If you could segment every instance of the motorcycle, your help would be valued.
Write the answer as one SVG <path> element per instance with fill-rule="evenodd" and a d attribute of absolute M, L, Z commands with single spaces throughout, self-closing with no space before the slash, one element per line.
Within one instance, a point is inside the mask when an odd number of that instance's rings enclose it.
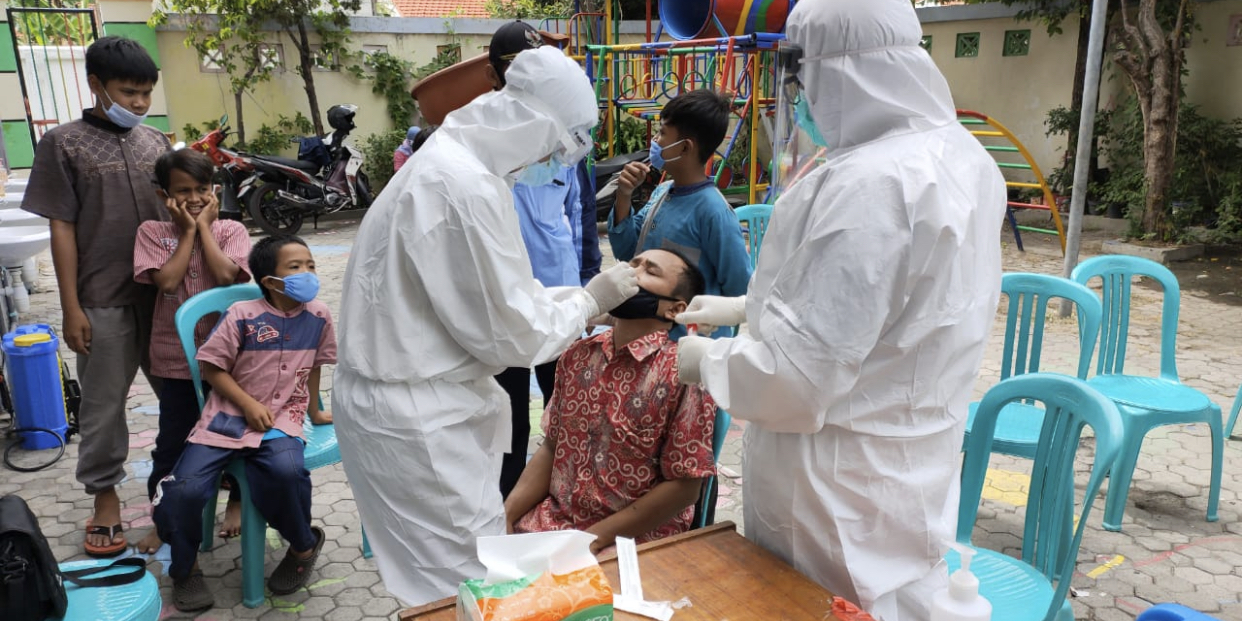
<path fill-rule="evenodd" d="M 216 182 L 221 188 L 220 209 L 220 217 L 240 221 L 243 217 L 241 202 L 255 187 L 256 178 L 254 167 L 249 157 L 221 146 L 230 133 L 227 113 L 220 118 L 217 128 L 200 137 L 188 147 L 208 155 L 217 169 Z"/>
<path fill-rule="evenodd" d="M 355 127 L 353 120 L 358 107 L 350 104 L 332 106 L 328 111 L 328 123 L 335 131 L 325 139 L 314 137 L 294 139 L 301 142 L 298 160 L 274 156 L 248 154 L 256 179 L 263 184 L 250 193 L 246 202 L 251 218 L 268 234 L 297 234 L 306 216 L 316 217 L 348 208 L 362 209 L 370 205 L 372 198 L 368 179 L 361 170 L 363 154 L 343 141 Z"/>
<path fill-rule="evenodd" d="M 649 150 L 641 150 L 636 152 L 617 156 L 596 162 L 594 168 L 594 177 L 596 190 L 596 220 L 602 222 L 607 218 L 613 207 L 621 172 L 627 164 L 634 162 L 649 162 Z M 632 200 L 635 209 L 642 208 L 658 183 L 659 173 L 653 169 L 641 185 L 634 190 Z"/>

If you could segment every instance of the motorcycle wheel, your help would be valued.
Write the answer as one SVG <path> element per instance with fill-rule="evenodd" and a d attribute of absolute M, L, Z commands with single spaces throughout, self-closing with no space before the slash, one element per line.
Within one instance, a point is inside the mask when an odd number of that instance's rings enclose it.
<path fill-rule="evenodd" d="M 369 207 L 373 201 L 373 197 L 369 183 L 368 177 L 363 173 L 359 172 L 356 182 L 359 200 L 358 208 L 365 209 Z"/>
<path fill-rule="evenodd" d="M 269 235 L 295 235 L 301 228 L 304 221 L 301 213 L 286 213 L 281 209 L 283 205 L 278 195 L 279 185 L 274 183 L 267 183 L 253 192 L 247 199 L 249 213 L 254 222 Z"/>

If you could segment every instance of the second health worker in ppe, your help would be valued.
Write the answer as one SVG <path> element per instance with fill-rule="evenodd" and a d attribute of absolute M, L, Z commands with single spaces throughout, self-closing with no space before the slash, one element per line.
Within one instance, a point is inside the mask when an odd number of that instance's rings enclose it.
<path fill-rule="evenodd" d="M 679 342 L 682 381 L 701 381 L 722 408 L 752 424 L 746 428 L 744 486 L 746 535 L 833 592 L 858 603 L 881 621 L 927 621 L 932 595 L 948 581 L 942 558 L 955 530 L 959 489 L 958 461 L 973 385 L 998 304 L 1001 272 L 1000 231 L 1006 200 L 1003 178 L 984 148 L 958 123 L 948 85 L 920 43 L 921 27 L 909 0 L 801 0 L 788 18 L 787 36 L 802 52 L 793 95 L 804 98 L 819 137 L 808 131 L 810 141 L 824 144 L 823 164 L 793 183 L 776 204 L 746 299 L 697 298 L 678 321 L 724 325 L 747 319 L 749 334 L 715 341 L 687 336 Z"/>
<path fill-rule="evenodd" d="M 483 95 L 449 115 L 428 142 L 390 182 L 362 222 L 344 280 L 339 338 L 340 356 L 334 381 L 333 406 L 343 461 L 385 587 L 406 605 L 418 605 L 456 593 L 460 581 L 485 575 L 474 548 L 477 536 L 504 534 L 505 521 L 498 481 L 502 456 L 509 448 L 511 426 L 507 396 L 492 377 L 505 367 L 530 367 L 558 356 L 582 333 L 589 318 L 607 312 L 637 292 L 635 270 L 622 264 L 599 275 L 583 288 L 545 288 L 533 277 L 510 189 L 520 171 L 550 159 L 573 166 L 590 148 L 589 130 L 598 122 L 594 93 L 582 69 L 552 46 L 520 52 L 507 72 L 506 88 Z"/>

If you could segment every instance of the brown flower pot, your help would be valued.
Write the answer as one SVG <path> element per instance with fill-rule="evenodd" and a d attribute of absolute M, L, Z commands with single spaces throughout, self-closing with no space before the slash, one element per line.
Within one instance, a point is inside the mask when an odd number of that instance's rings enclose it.
<path fill-rule="evenodd" d="M 430 124 L 439 126 L 448 113 L 463 106 L 493 88 L 485 73 L 489 56 L 486 53 L 460 62 L 434 73 L 419 81 L 412 89 L 411 96 L 418 102 L 421 115 Z M 567 34 L 538 31 L 547 45 L 560 46 L 568 40 Z"/>
<path fill-rule="evenodd" d="M 427 122 L 433 125 L 440 125 L 448 113 L 468 103 L 478 96 L 490 90 L 492 85 L 485 74 L 489 56 L 485 53 L 436 72 L 418 82 L 411 91 L 411 96 L 418 102 L 420 113 Z"/>

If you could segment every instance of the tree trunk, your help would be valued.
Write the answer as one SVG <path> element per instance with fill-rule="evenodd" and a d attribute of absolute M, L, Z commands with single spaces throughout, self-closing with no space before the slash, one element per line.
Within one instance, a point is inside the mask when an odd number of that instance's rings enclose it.
<path fill-rule="evenodd" d="M 319 108 L 313 75 L 314 61 L 312 57 L 308 34 L 305 23 L 299 19 L 297 26 L 297 37 L 295 41 L 299 54 L 299 71 L 303 80 L 309 106 L 311 118 L 316 135 L 321 136 L 325 133 Z"/>
<path fill-rule="evenodd" d="M 1147 188 L 1142 222 L 1144 230 L 1155 235 L 1164 242 L 1169 240 L 1172 230 L 1167 218 L 1174 168 L 1180 88 L 1180 63 L 1173 62 L 1171 49 L 1153 57 L 1151 90 L 1143 107 L 1146 131 L 1144 137 L 1144 160 Z"/>
<path fill-rule="evenodd" d="M 1171 29 L 1166 31 L 1156 13 L 1157 0 L 1140 0 L 1133 23 L 1129 18 L 1129 12 L 1123 2 L 1119 10 L 1122 22 L 1119 46 L 1113 59 L 1132 82 L 1144 123 L 1144 148 L 1145 198 L 1141 224 L 1143 231 L 1162 241 L 1170 241 L 1174 232 L 1169 217 L 1169 201 L 1175 167 L 1177 121 L 1181 92 L 1181 75 L 1184 59 L 1184 28 L 1188 10 L 1188 0 L 1181 0 Z"/>
<path fill-rule="evenodd" d="M 1085 12 L 1080 11 L 1079 31 L 1078 35 L 1075 70 L 1072 87 L 1070 110 L 1079 114 L 1082 110 L 1084 85 L 1087 61 L 1087 53 L 1090 37 L 1090 14 L 1089 10 Z M 1069 132 L 1066 154 L 1076 153 L 1078 138 L 1078 128 L 1074 125 Z"/>
<path fill-rule="evenodd" d="M 244 90 L 234 90 L 235 112 L 237 121 L 236 125 L 237 129 L 236 133 L 237 137 L 236 144 L 245 144 L 245 130 L 243 108 L 243 100 Z"/>

